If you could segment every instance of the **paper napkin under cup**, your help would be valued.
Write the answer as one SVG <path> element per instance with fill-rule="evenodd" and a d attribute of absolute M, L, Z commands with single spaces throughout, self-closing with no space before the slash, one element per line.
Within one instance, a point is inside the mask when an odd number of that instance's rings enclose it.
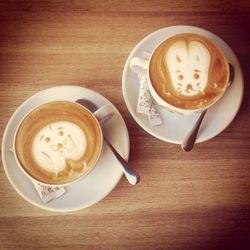
<path fill-rule="evenodd" d="M 161 125 L 162 123 L 162 119 L 159 113 L 155 107 L 154 101 L 149 90 L 148 86 L 147 75 L 147 71 L 141 68 L 137 67 L 132 67 L 130 63 L 130 67 L 133 72 L 136 73 L 140 83 L 140 87 L 138 100 L 137 105 L 137 112 L 143 114 L 147 115 L 150 125 L 153 126 Z M 147 52 L 143 52 L 143 59 L 148 60 L 150 55 L 151 54 Z"/>
<path fill-rule="evenodd" d="M 44 203 L 47 203 L 60 197 L 66 192 L 66 189 L 63 187 L 55 187 L 44 185 L 41 184 L 37 182 L 32 180 L 32 182 L 35 188 L 39 195 L 39 196 Z"/>

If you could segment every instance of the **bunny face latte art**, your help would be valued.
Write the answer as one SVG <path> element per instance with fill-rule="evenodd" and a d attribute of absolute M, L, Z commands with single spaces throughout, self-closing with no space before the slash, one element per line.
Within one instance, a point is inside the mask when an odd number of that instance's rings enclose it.
<path fill-rule="evenodd" d="M 65 101 L 56 101 L 41 105 L 29 113 L 24 119 L 17 130 L 15 142 L 15 149 L 17 158 L 23 170 L 36 180 L 46 184 L 65 184 L 73 181 L 90 171 L 100 154 L 102 145 L 102 132 L 97 120 L 88 110 L 78 104 Z"/>
<path fill-rule="evenodd" d="M 149 77 L 154 90 L 160 98 L 169 104 L 180 109 L 187 109 L 194 110 L 206 107 L 217 100 L 225 91 L 229 78 L 229 68 L 227 60 L 220 49 L 212 42 L 207 38 L 197 34 L 185 33 L 173 36 L 166 40 L 157 47 L 151 58 L 149 68 Z"/>

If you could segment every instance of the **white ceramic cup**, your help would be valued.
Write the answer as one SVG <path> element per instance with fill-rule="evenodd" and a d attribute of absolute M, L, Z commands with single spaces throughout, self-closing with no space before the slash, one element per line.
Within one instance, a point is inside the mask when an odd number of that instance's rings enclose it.
<path fill-rule="evenodd" d="M 24 174 L 24 175 L 28 177 L 31 181 L 36 182 L 42 185 L 56 187 L 60 187 L 67 186 L 83 178 L 90 172 L 93 170 L 101 155 L 103 144 L 103 134 L 101 126 L 105 124 L 107 122 L 113 117 L 114 113 L 114 111 L 110 105 L 105 105 L 101 107 L 96 111 L 93 114 L 91 111 L 77 103 L 73 102 L 71 103 L 73 103 L 80 106 L 84 109 L 88 111 L 92 116 L 96 122 L 99 128 L 101 136 L 101 149 L 98 156 L 93 164 L 89 167 L 89 171 L 85 172 L 78 178 L 72 181 L 66 183 L 60 184 L 53 184 L 41 182 L 41 181 L 34 178 L 22 167 L 22 165 L 18 159 L 15 146 L 16 144 L 16 136 L 19 128 L 22 123 L 27 116 L 35 109 L 42 105 L 47 104 L 45 103 L 44 103 L 35 107 L 31 110 L 30 109 L 29 113 L 24 116 L 19 123 L 15 132 L 13 140 L 13 145 L 10 149 L 10 150 L 14 155 L 16 161 L 19 168 Z M 61 100 L 64 101 L 66 100 Z"/>
<path fill-rule="evenodd" d="M 153 86 L 150 78 L 149 69 L 152 57 L 155 51 L 161 44 L 161 42 L 159 45 L 155 47 L 153 51 L 150 55 L 148 60 L 138 57 L 133 57 L 130 62 L 130 67 L 133 72 L 135 72 L 140 75 L 145 74 L 147 77 L 148 87 L 151 94 L 153 98 L 158 104 L 172 112 L 184 115 L 191 115 L 196 113 L 200 113 L 213 105 L 222 97 L 225 92 L 226 88 L 223 94 L 218 98 L 216 98 L 213 102 L 208 105 L 201 108 L 193 109 L 184 109 L 176 107 L 170 104 L 161 98 L 155 90 Z M 148 55 L 150 53 L 146 52 L 144 52 Z"/>

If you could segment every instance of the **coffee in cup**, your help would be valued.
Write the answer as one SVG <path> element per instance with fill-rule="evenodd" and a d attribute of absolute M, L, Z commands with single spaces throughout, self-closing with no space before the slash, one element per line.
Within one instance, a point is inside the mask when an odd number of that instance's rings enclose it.
<path fill-rule="evenodd" d="M 93 167 L 101 152 L 102 146 L 102 132 L 99 124 L 96 118 L 90 111 L 78 104 L 66 101 L 55 101 L 41 105 L 33 110 L 23 119 L 16 132 L 14 145 L 16 157 L 22 168 L 28 175 L 39 182 L 46 184 L 58 185 L 70 183 L 89 172 Z"/>

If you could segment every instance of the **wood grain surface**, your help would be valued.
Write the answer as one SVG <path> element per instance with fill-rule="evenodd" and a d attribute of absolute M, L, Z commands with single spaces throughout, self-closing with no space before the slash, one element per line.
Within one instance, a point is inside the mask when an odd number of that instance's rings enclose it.
<path fill-rule="evenodd" d="M 33 206 L 21 198 L 13 189 L 6 177 L 1 163 L 0 170 L 0 249 L 139 249 L 250 249 L 250 97 L 250 35 L 250 1 L 219 1 L 215 0 L 199 1 L 191 0 L 151 1 L 50 1 L 0 1 L 0 105 L 1 109 L 0 130 L 1 139 L 8 120 L 17 107 L 29 97 L 39 91 L 50 87 L 67 84 L 86 87 L 96 91 L 108 98 L 119 109 L 125 120 L 130 134 L 131 150 L 129 162 L 141 176 L 141 182 L 136 186 L 130 186 L 124 177 L 113 191 L 104 199 L 92 207 L 70 214 L 64 214 L 48 212 Z M 136 44 L 148 34 L 158 29 L 177 24 L 193 25 L 205 28 L 215 33 L 225 40 L 236 53 L 242 65 L 245 81 L 245 92 L 241 109 L 232 123 L 217 137 L 196 146 L 192 152 L 184 153 L 179 146 L 158 140 L 141 129 L 131 117 L 124 103 L 121 87 L 121 80 L 124 64 L 130 52 Z"/>

